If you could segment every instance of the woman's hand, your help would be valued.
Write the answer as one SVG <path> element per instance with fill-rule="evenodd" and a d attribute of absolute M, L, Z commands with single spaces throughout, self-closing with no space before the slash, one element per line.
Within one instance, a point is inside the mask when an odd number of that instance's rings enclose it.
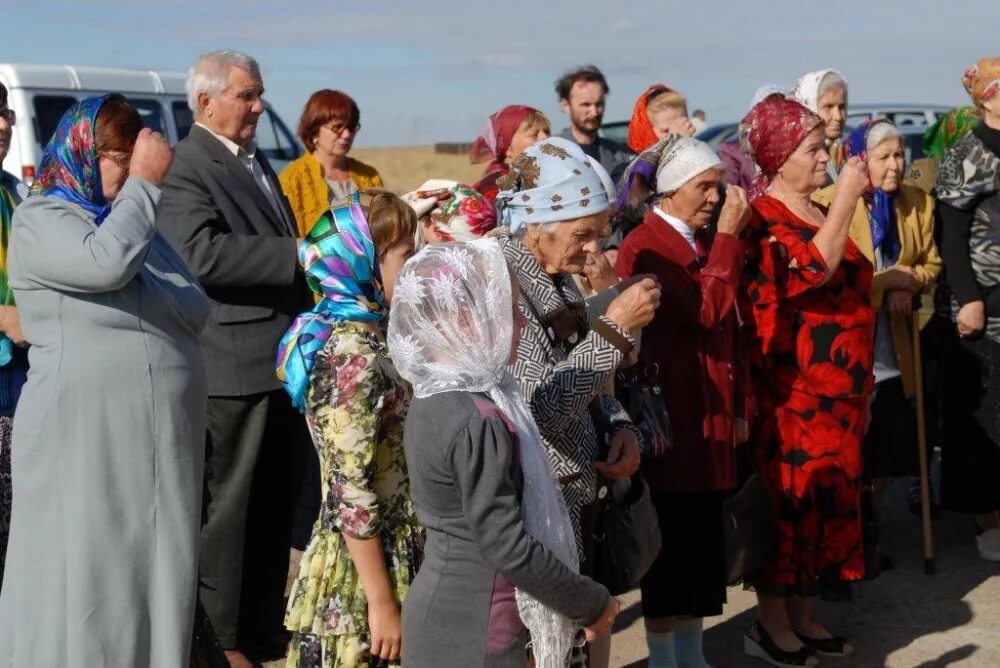
<path fill-rule="evenodd" d="M 159 188 L 163 184 L 172 162 L 173 156 L 173 150 L 163 136 L 147 128 L 143 128 L 138 135 L 132 154 L 129 171 L 131 175 L 145 180 Z"/>
<path fill-rule="evenodd" d="M 985 306 L 983 301 L 973 301 L 965 304 L 960 308 L 957 316 L 957 329 L 960 336 L 964 338 L 968 338 L 976 335 L 984 329 L 985 325 Z"/>
<path fill-rule="evenodd" d="M 853 205 L 869 186 L 870 181 L 866 164 L 855 157 L 848 159 L 842 168 L 836 180 L 836 192 L 835 197 L 841 197 Z"/>
<path fill-rule="evenodd" d="M 600 292 L 617 284 L 619 280 L 609 260 L 603 252 L 597 253 L 590 253 L 583 269 L 583 274 L 588 280 L 592 289 L 596 292 Z"/>
<path fill-rule="evenodd" d="M 659 282 L 650 275 L 639 280 L 626 289 L 608 305 L 606 316 L 626 331 L 633 331 L 643 327 L 651 322 L 660 303 L 661 290 Z"/>
<path fill-rule="evenodd" d="M 883 273 L 885 290 L 904 290 L 914 294 L 923 288 L 913 268 L 905 265 L 894 265 Z"/>
<path fill-rule="evenodd" d="M 611 480 L 619 480 L 631 476 L 639 467 L 641 452 L 637 437 L 631 429 L 621 427 L 613 436 L 606 462 L 595 462 L 594 467 L 600 475 Z"/>
<path fill-rule="evenodd" d="M 21 329 L 18 311 L 15 306 L 0 306 L 0 330 L 16 345 L 20 347 L 27 347 L 29 344 L 25 338 Z"/>
<path fill-rule="evenodd" d="M 393 600 L 376 603 L 369 602 L 368 619 L 371 641 L 370 655 L 394 662 L 400 658 L 402 632 L 400 610 Z"/>
<path fill-rule="evenodd" d="M 726 185 L 726 198 L 721 211 L 718 224 L 718 231 L 738 237 L 749 220 L 751 215 L 751 210 L 745 189 L 732 185 Z"/>
<path fill-rule="evenodd" d="M 688 137 L 693 137 L 696 133 L 696 129 L 687 116 L 679 116 L 668 123 L 666 130 L 666 135 L 678 135 Z"/>
<path fill-rule="evenodd" d="M 907 290 L 890 290 L 885 293 L 885 299 L 887 308 L 890 315 L 894 317 L 908 317 L 912 314 L 913 308 L 913 293 Z"/>
<path fill-rule="evenodd" d="M 584 628 L 585 635 L 588 642 L 592 642 L 598 637 L 610 629 L 619 613 L 621 608 L 619 601 L 615 598 L 611 597 L 604 611 L 598 620 L 589 626 Z"/>

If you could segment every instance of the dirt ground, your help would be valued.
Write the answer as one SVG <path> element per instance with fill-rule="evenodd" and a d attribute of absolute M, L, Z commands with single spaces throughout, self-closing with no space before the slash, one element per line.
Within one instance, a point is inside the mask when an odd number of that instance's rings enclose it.
<path fill-rule="evenodd" d="M 392 147 L 356 149 L 351 152 L 351 156 L 376 168 L 380 173 L 387 188 L 399 194 L 414 190 L 427 180 L 433 178 L 451 179 L 470 185 L 479 179 L 483 172 L 485 164 L 472 165 L 465 153 L 457 154 L 437 153 L 433 146 L 414 146 L 410 147 Z"/>

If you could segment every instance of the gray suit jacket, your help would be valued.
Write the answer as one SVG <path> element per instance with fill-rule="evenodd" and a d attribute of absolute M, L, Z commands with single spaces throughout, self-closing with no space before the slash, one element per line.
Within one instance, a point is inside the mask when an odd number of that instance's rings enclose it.
<path fill-rule="evenodd" d="M 211 300 L 211 316 L 200 337 L 208 375 L 209 395 L 236 397 L 280 388 L 274 366 L 278 342 L 295 316 L 311 306 L 304 279 L 298 268 L 295 220 L 275 174 L 263 154 L 257 154 L 283 209 L 280 219 L 243 164 L 220 141 L 196 124 L 187 138 L 178 143 L 171 169 L 165 182 L 157 214 L 157 227 L 176 249 L 199 280 Z"/>

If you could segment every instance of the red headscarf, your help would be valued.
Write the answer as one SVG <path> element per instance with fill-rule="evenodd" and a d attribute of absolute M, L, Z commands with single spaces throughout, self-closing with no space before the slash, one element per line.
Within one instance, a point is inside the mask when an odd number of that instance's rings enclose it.
<path fill-rule="evenodd" d="M 739 124 L 739 135 L 741 147 L 744 153 L 759 166 L 760 172 L 749 189 L 751 198 L 762 195 L 770 185 L 770 179 L 798 147 L 809 133 L 822 123 L 819 116 L 797 101 L 776 93 L 766 98 L 753 107 Z"/>
<path fill-rule="evenodd" d="M 522 105 L 508 105 L 490 116 L 488 127 L 474 141 L 470 150 L 470 162 L 476 164 L 490 160 L 483 176 L 473 187 L 491 203 L 495 197 L 498 190 L 495 184 L 497 179 L 510 170 L 503 162 L 514 135 L 524 120 L 531 115 L 542 113 L 533 107 Z"/>
<path fill-rule="evenodd" d="M 647 112 L 649 102 L 655 95 L 666 92 L 676 92 L 664 84 L 657 83 L 650 86 L 641 94 L 635 103 L 628 127 L 627 144 L 634 152 L 640 153 L 658 142 L 659 138 L 653 128 Z"/>

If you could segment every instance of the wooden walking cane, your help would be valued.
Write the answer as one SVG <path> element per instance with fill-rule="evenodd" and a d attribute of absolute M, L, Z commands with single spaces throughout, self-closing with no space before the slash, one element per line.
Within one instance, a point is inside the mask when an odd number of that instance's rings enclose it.
<path fill-rule="evenodd" d="M 920 335 L 920 318 L 918 309 L 914 308 L 912 315 L 913 352 L 916 400 L 917 425 L 919 456 L 919 466 L 921 490 L 921 506 L 923 537 L 924 565 L 925 574 L 932 575 L 936 574 L 931 519 L 930 486 L 930 477 L 928 457 L 926 446 L 925 414 Z"/>

